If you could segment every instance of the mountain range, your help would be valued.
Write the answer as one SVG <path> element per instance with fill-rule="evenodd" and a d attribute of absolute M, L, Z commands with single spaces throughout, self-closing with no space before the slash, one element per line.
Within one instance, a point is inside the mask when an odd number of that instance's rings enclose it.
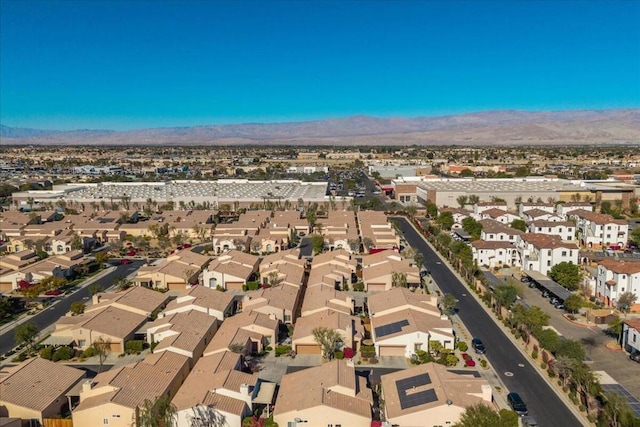
<path fill-rule="evenodd" d="M 640 109 L 613 109 L 609 110 L 530 111 L 506 110 L 428 117 L 400 118 L 380 118 L 368 116 L 356 116 L 310 121 L 279 123 L 254 123 L 223 125 L 153 128 L 122 131 L 85 129 L 68 131 L 58 131 L 10 127 L 2 125 L 0 129 L 0 145 L 228 145 L 356 145 L 493 145 L 640 144 Z"/>

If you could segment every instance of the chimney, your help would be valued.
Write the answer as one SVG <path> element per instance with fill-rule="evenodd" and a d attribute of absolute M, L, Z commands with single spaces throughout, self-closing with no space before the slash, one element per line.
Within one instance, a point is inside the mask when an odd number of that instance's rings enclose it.
<path fill-rule="evenodd" d="M 248 396 L 249 394 L 249 385 L 245 383 L 244 383 L 240 385 L 240 393 L 244 396 Z"/>
<path fill-rule="evenodd" d="M 93 386 L 93 384 L 91 380 L 86 380 L 82 385 L 82 392 L 87 392 L 91 390 Z"/>

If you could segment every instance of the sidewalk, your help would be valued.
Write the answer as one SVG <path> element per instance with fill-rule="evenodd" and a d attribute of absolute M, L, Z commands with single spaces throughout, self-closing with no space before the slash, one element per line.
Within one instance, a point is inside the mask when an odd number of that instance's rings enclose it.
<path fill-rule="evenodd" d="M 32 318 L 36 316 L 43 311 L 51 307 L 50 305 L 41 310 L 36 312 L 32 314 L 26 313 L 20 316 L 16 319 L 0 327 L 0 334 L 3 334 L 21 324 L 26 322 Z M 97 274 L 86 280 L 77 286 L 77 289 L 73 292 L 63 297 L 64 298 L 68 297 L 78 292 L 86 287 L 91 285 L 96 281 L 107 275 L 116 269 L 116 267 L 112 266 L 106 268 Z M 57 304 L 62 299 L 58 299 L 51 304 Z"/>
<path fill-rule="evenodd" d="M 526 351 L 525 344 L 520 342 L 513 336 L 511 332 L 502 322 L 498 320 L 495 314 L 480 298 L 473 290 L 469 289 L 468 295 L 472 295 L 482 308 L 503 331 L 509 340 L 514 344 L 529 363 L 537 371 L 540 376 L 550 387 L 555 393 L 583 425 L 593 425 L 586 419 L 586 415 L 580 412 L 569 398 L 549 377 L 547 373 L 536 361 L 531 358 L 530 354 Z M 407 221 L 415 230 L 440 259 L 442 263 L 446 265 L 467 289 L 468 287 L 465 281 L 453 267 L 448 260 L 444 258 L 426 238 L 422 234 L 411 221 Z M 501 385 L 503 391 L 507 389 L 496 374 L 496 379 Z M 463 324 L 460 322 L 461 327 L 465 329 Z M 504 406 L 508 409 L 508 404 Z"/>

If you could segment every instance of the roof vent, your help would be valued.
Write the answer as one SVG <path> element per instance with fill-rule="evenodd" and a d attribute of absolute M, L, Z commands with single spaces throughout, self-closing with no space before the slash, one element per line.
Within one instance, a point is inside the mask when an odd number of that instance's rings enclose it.
<path fill-rule="evenodd" d="M 451 399 L 447 399 L 446 402 L 448 406 L 449 404 L 449 406 L 453 404 L 453 401 Z"/>

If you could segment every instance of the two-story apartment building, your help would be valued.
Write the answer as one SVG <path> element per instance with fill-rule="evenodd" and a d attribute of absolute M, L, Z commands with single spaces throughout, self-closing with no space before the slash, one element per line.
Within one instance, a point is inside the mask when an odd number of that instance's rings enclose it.
<path fill-rule="evenodd" d="M 596 282 L 596 297 L 600 299 L 607 305 L 616 305 L 616 301 L 622 293 L 631 292 L 640 295 L 640 261 L 621 261 L 617 259 L 604 259 L 598 263 Z"/>
<path fill-rule="evenodd" d="M 533 233 L 519 235 L 516 245 L 519 254 L 520 266 L 523 270 L 531 270 L 540 272 L 546 276 L 554 265 L 564 262 L 578 263 L 579 255 L 578 245 L 572 242 L 563 242 L 558 236 Z"/>
<path fill-rule="evenodd" d="M 571 212 L 569 216 L 576 221 L 576 226 L 578 233 L 578 238 L 581 245 L 585 247 L 594 249 L 603 248 L 615 247 L 619 249 L 626 247 L 629 233 L 629 226 L 627 221 L 614 219 L 611 215 L 596 213 L 584 210 L 576 210 Z"/>

